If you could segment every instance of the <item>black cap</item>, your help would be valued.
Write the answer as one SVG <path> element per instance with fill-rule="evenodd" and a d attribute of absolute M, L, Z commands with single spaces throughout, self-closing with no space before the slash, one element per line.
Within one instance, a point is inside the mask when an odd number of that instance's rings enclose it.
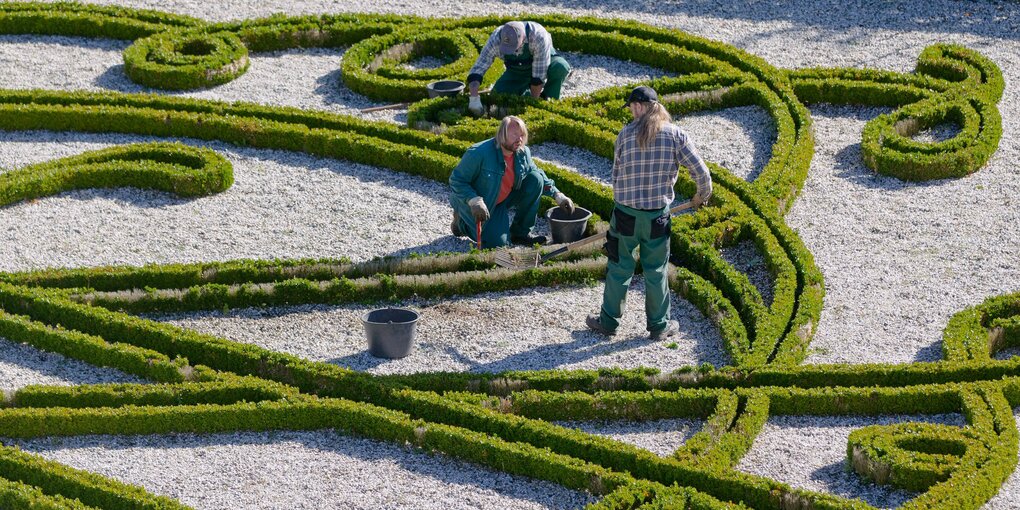
<path fill-rule="evenodd" d="M 658 101 L 658 96 L 655 90 L 650 87 L 644 86 L 639 86 L 632 90 L 624 106 L 626 109 L 631 103 L 638 102 L 651 102 Z"/>

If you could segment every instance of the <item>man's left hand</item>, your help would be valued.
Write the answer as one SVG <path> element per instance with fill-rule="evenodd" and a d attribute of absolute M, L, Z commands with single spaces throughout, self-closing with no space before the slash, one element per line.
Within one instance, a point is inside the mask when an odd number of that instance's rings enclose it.
<path fill-rule="evenodd" d="M 571 199 L 561 192 L 559 192 L 553 197 L 558 206 L 568 211 L 568 213 L 573 214 L 575 206 Z"/>

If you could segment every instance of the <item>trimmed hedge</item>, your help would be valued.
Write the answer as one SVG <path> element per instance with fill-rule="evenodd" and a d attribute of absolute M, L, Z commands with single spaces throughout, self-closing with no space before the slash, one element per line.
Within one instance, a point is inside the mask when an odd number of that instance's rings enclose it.
<path fill-rule="evenodd" d="M 200 197 L 223 191 L 233 185 L 233 170 L 230 162 L 212 150 L 187 146 L 182 144 L 157 142 L 119 146 L 55 160 L 0 174 L 0 206 L 7 206 L 25 200 L 40 198 L 75 189 L 96 188 L 134 187 L 164 191 L 182 197 Z"/>
<path fill-rule="evenodd" d="M 238 36 L 229 32 L 210 33 L 183 30 L 163 32 L 138 41 L 123 52 L 125 74 L 135 82 L 149 87 L 171 90 L 187 90 L 210 87 L 229 82 L 244 73 L 249 66 L 248 51 Z"/>
<path fill-rule="evenodd" d="M 946 329 L 946 363 L 799 367 L 820 316 L 824 281 L 807 248 L 782 219 L 805 181 L 814 146 L 807 103 L 821 101 L 887 105 L 897 110 L 868 123 L 861 143 L 868 166 L 907 179 L 945 178 L 974 172 L 987 161 L 1002 137 L 998 109 L 1004 81 L 995 63 L 964 47 L 938 44 L 923 50 L 914 75 L 870 70 L 782 70 L 735 48 L 684 33 L 625 21 L 545 15 L 530 17 L 549 28 L 561 50 L 600 54 L 666 68 L 681 75 L 650 81 L 674 115 L 754 104 L 768 113 L 776 133 L 771 158 L 752 183 L 711 164 L 716 191 L 709 206 L 674 221 L 672 285 L 717 324 L 734 363 L 722 369 L 687 367 L 665 375 L 651 369 L 412 375 L 376 377 L 130 316 L 115 309 L 139 312 L 403 299 L 596 281 L 604 269 L 603 259 L 588 256 L 519 273 L 494 269 L 492 252 L 351 264 L 344 260 L 236 261 L 127 268 L 57 269 L 0 275 L 0 336 L 170 384 L 103 385 L 66 389 L 31 387 L 20 390 L 0 413 L 0 424 L 13 435 L 336 428 L 374 438 L 412 444 L 501 469 L 611 496 L 595 506 L 727 508 L 737 501 L 755 508 L 866 508 L 861 502 L 805 491 L 732 470 L 770 414 L 882 414 L 892 412 L 964 412 L 981 446 L 960 457 L 953 474 L 938 473 L 928 491 L 907 504 L 912 508 L 977 508 L 994 493 L 1016 464 L 1017 435 L 1008 404 L 1020 404 L 1020 360 L 992 361 L 989 354 L 1020 339 L 1020 308 L 1014 295 L 997 298 L 959 315 Z M 147 11 L 63 4 L 5 4 L 0 7 L 0 32 L 101 36 L 135 40 L 125 53 L 125 71 L 149 85 L 188 89 L 226 82 L 243 72 L 247 52 L 350 45 L 340 75 L 348 86 L 376 99 L 402 101 L 422 97 L 424 83 L 441 78 L 461 78 L 500 17 L 435 20 L 385 15 L 282 16 L 215 24 Z M 346 159 L 443 181 L 470 143 L 494 135 L 495 118 L 470 119 L 464 97 L 423 101 L 411 107 L 408 124 L 444 134 L 300 109 L 146 95 L 36 91 L 0 91 L 0 123 L 12 130 L 46 129 L 194 138 Z M 157 143 L 81 155 L 0 175 L 2 205 L 80 187 L 137 186 L 198 197 L 230 186 L 229 164 L 212 152 Z M 514 113 L 527 120 L 534 143 L 558 141 L 610 158 L 615 134 L 628 119 L 620 108 L 629 85 L 557 102 L 489 95 L 484 101 L 494 117 Z M 92 477 L 21 459 L 0 480 L 0 496 L 61 507 L 82 494 L 84 505 L 142 508 L 159 499 Z M 651 419 L 672 416 L 706 416 L 708 424 L 671 458 L 545 423 L 544 419 Z M 611 190 L 571 171 L 542 164 L 559 188 L 603 219 L 612 212 Z M 736 242 L 754 242 L 775 281 L 771 303 L 718 253 Z M 947 121 L 961 125 L 959 136 L 927 144 L 911 138 L 919 131 Z M 408 70 L 401 65 L 425 54 L 450 62 L 430 70 Z M 904 439 L 912 445 L 933 443 L 947 431 L 925 429 Z M 695 185 L 683 175 L 675 191 L 689 197 Z M 489 84 L 501 70 L 497 64 L 484 79 Z"/>

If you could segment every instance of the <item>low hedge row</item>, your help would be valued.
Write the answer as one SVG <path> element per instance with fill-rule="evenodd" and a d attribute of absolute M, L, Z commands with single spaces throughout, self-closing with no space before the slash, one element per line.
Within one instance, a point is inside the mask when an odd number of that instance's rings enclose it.
<path fill-rule="evenodd" d="M 963 392 L 961 398 L 971 428 L 977 435 L 988 454 L 983 456 L 966 452 L 959 466 L 945 482 L 939 484 L 905 504 L 903 508 L 910 510 L 931 510 L 945 508 L 978 509 L 997 493 L 1004 482 L 1010 477 L 1016 466 L 1020 441 L 1010 403 L 1004 396 L 1002 390 L 989 383 L 980 383 Z"/>
<path fill-rule="evenodd" d="M 793 71 L 788 73 L 799 98 L 807 102 L 827 102 L 841 104 L 865 104 L 897 107 L 896 111 L 868 121 L 862 136 L 862 151 L 865 163 L 878 172 L 905 180 L 918 181 L 965 176 L 982 167 L 998 146 L 1001 135 L 1001 120 L 996 104 L 1001 97 L 1004 85 L 1001 71 L 994 63 L 977 52 L 958 45 L 938 44 L 927 47 L 919 57 L 915 75 L 866 70 L 812 69 Z M 949 121 L 960 126 L 961 131 L 951 139 L 934 143 L 920 142 L 910 139 L 918 132 Z"/>
<path fill-rule="evenodd" d="M 14 505 L 4 508 L 91 508 L 137 510 L 187 510 L 188 507 L 169 497 L 153 495 L 141 488 L 120 482 L 111 478 L 72 468 L 58 462 L 47 460 L 40 456 L 30 454 L 8 446 L 0 446 L 0 472 L 4 473 L 0 481 L 11 481 L 19 487 L 37 487 L 16 500 Z"/>
<path fill-rule="evenodd" d="M 743 509 L 748 507 L 740 504 L 721 502 L 705 494 L 690 488 L 673 486 L 669 487 L 653 482 L 638 481 L 620 488 L 604 497 L 599 501 L 586 507 L 586 510 L 698 510 Z"/>
<path fill-rule="evenodd" d="M 788 503 L 811 505 L 806 508 L 831 509 L 864 508 L 857 503 L 828 495 L 795 489 L 768 479 L 731 471 L 716 472 L 685 464 L 673 459 L 658 457 L 650 452 L 617 441 L 563 428 L 543 421 L 502 414 L 479 406 L 446 400 L 438 395 L 407 390 L 394 392 L 386 407 L 401 409 L 414 417 L 492 434 L 507 440 L 527 443 L 620 472 L 625 471 L 640 479 L 645 479 L 667 485 L 677 484 L 695 489 L 726 501 L 739 501 L 753 508 L 772 509 L 789 508 Z"/>
<path fill-rule="evenodd" d="M 476 31 L 467 33 L 436 25 L 415 25 L 386 35 L 363 40 L 347 50 L 341 63 L 341 80 L 349 89 L 376 100 L 392 102 L 413 101 L 428 98 L 426 84 L 443 79 L 463 80 L 474 63 L 488 35 Z M 413 70 L 400 69 L 399 65 L 415 57 L 436 55 L 451 62 L 435 69 Z M 490 67 L 483 79 L 482 86 L 492 84 L 505 70 L 501 63 Z M 481 40 L 481 46 L 475 41 Z"/>
<path fill-rule="evenodd" d="M 39 349 L 54 352 L 99 366 L 111 367 L 142 378 L 162 382 L 183 382 L 190 368 L 187 359 L 179 357 L 173 359 L 160 352 L 120 342 L 107 342 L 103 337 L 89 334 L 60 326 L 59 322 L 54 326 L 33 320 L 27 316 L 13 314 L 0 309 L 0 336 L 11 341 L 29 344 Z M 5 304 L 2 309 L 11 310 Z M 5 289 L 0 288 L 0 294 Z"/>
<path fill-rule="evenodd" d="M 77 297 L 81 302 L 113 310 L 125 311 L 134 314 L 157 312 L 207 310 L 321 303 L 360 303 L 399 300 L 414 297 L 427 299 L 517 289 L 536 286 L 552 286 L 596 281 L 604 273 L 605 260 L 584 259 L 579 261 L 556 263 L 522 271 L 501 268 L 453 273 L 397 275 L 380 274 L 373 277 L 350 279 L 345 277 L 322 281 L 293 278 L 279 282 L 233 286 L 218 284 L 206 284 L 184 289 L 151 290 L 147 292 L 122 292 L 85 294 Z"/>
<path fill-rule="evenodd" d="M 192 147 L 178 143 L 156 142 L 113 147 L 55 160 L 0 174 L 0 207 L 26 200 L 40 198 L 75 189 L 124 187 L 128 186 L 164 191 L 182 197 L 199 197 L 223 191 L 233 184 L 233 170 L 230 162 L 212 150 Z"/>
<path fill-rule="evenodd" d="M 223 262 L 213 262 L 86 268 L 49 268 L 19 273 L 0 274 L 0 281 L 23 286 L 72 289 L 90 289 L 94 291 L 109 292 L 136 289 L 155 289 L 184 288 L 211 283 L 233 285 L 277 282 L 294 278 L 320 281 L 343 277 L 356 278 L 381 274 L 400 275 L 441 273 L 490 269 L 496 266 L 493 260 L 495 252 L 488 251 L 460 254 L 442 254 L 415 256 L 405 258 L 385 257 L 357 263 L 334 259 L 252 260 L 235 260 Z"/>
<path fill-rule="evenodd" d="M 927 423 L 902 423 L 891 425 L 875 425 L 854 430 L 849 435 L 847 449 L 847 463 L 857 473 L 876 482 L 915 492 L 923 492 L 933 485 L 944 481 L 965 462 L 974 462 L 973 457 L 982 458 L 987 457 L 988 451 L 975 433 L 959 427 Z"/>
<path fill-rule="evenodd" d="M 708 417 L 718 406 L 717 400 L 723 397 L 723 392 L 712 391 L 642 392 L 638 393 L 617 391 L 593 393 L 525 390 L 512 393 L 509 398 L 509 412 L 530 418 L 548 421 L 582 421 L 603 419 L 639 421 L 683 417 Z"/>
<path fill-rule="evenodd" d="M 197 18 L 152 10 L 143 10 L 123 7 L 94 5 L 71 2 L 43 3 L 39 2 L 4 2 L 0 7 L 0 34 L 30 34 L 93 37 L 132 40 L 172 28 L 200 26 L 203 22 Z"/>
<path fill-rule="evenodd" d="M 1020 293 L 991 297 L 979 305 L 966 308 L 952 316 L 944 331 L 942 344 L 943 354 L 946 360 L 957 361 L 969 360 L 988 361 L 998 351 L 1005 348 L 1020 345 Z"/>
<path fill-rule="evenodd" d="M 188 90 L 206 88 L 229 82 L 244 73 L 249 67 L 248 50 L 238 36 L 229 32 L 208 33 L 192 30 L 174 30 L 159 33 L 137 41 L 123 52 L 124 72 L 136 83 L 150 87 L 171 90 Z"/>
<path fill-rule="evenodd" d="M 19 482 L 11 481 L 5 478 L 0 478 L 0 507 L 13 509 L 18 508 L 27 508 L 35 510 L 93 510 L 97 507 L 88 506 L 77 500 L 70 499 L 57 495 L 51 496 L 46 494 L 37 487 Z"/>
<path fill-rule="evenodd" d="M 634 481 L 630 476 L 524 443 L 510 441 L 458 427 L 414 419 L 403 413 L 367 404 L 332 399 L 295 402 L 271 402 L 165 407 L 135 407 L 72 409 L 0 409 L 0 422 L 8 437 L 36 437 L 46 435 L 111 434 L 153 434 L 175 432 L 211 433 L 238 430 L 260 431 L 277 429 L 306 430 L 333 428 L 375 439 L 408 443 L 428 451 L 437 451 L 512 473 L 526 475 L 602 495 Z M 16 479 L 34 477 L 29 483 L 63 494 L 73 494 L 88 503 L 103 498 L 124 498 L 125 493 L 135 488 L 105 487 L 98 489 L 89 486 L 99 476 L 65 469 L 38 469 L 38 464 L 48 462 L 7 448 L 0 457 L 0 464 L 8 460 L 7 476 Z M 87 491 L 89 498 L 80 497 Z"/>
<path fill-rule="evenodd" d="M 227 375 L 224 380 L 208 382 L 193 382 L 177 384 L 142 385 L 132 384 L 99 384 L 64 387 L 60 386 L 27 386 L 16 391 L 10 398 L 9 407 L 34 408 L 59 407 L 70 408 L 140 406 L 159 406 L 209 404 L 230 404 L 243 401 L 252 402 L 290 398 L 296 396 L 296 389 L 265 379 Z"/>

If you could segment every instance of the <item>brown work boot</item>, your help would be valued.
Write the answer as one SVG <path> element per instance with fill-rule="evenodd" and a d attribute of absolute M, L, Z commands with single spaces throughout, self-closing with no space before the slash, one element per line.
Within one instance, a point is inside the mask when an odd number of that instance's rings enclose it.
<path fill-rule="evenodd" d="M 615 335 L 616 331 L 614 330 L 609 330 L 602 325 L 600 319 L 600 315 L 597 314 L 587 315 L 586 324 L 589 329 L 597 333 L 607 336 L 611 336 Z"/>
<path fill-rule="evenodd" d="M 452 221 L 450 226 L 452 235 L 456 237 L 462 237 L 465 235 L 462 231 L 460 227 L 460 223 L 458 213 L 454 212 Z"/>
<path fill-rule="evenodd" d="M 664 329 L 650 333 L 651 339 L 656 341 L 665 339 L 673 336 L 679 333 L 679 325 L 677 320 L 668 320 Z"/>

